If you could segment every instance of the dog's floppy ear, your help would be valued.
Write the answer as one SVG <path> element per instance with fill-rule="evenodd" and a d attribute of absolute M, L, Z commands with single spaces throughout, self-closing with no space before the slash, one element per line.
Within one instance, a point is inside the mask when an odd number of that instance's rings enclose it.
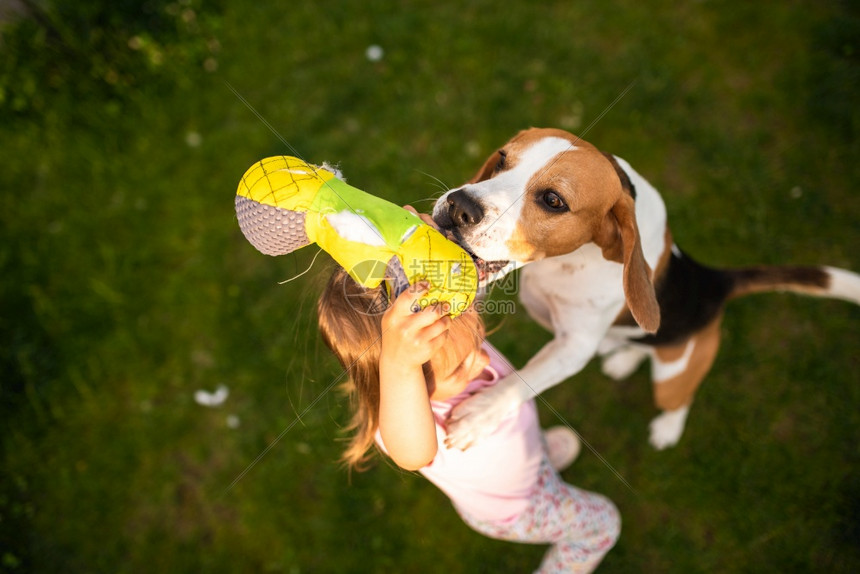
<path fill-rule="evenodd" d="M 638 229 L 635 217 L 635 204 L 631 195 L 623 194 L 611 210 L 611 216 L 616 219 L 621 236 L 623 271 L 623 285 L 627 305 L 638 325 L 648 333 L 654 333 L 658 330 L 660 323 L 660 311 L 652 281 L 650 277 L 651 271 L 643 256 Z"/>

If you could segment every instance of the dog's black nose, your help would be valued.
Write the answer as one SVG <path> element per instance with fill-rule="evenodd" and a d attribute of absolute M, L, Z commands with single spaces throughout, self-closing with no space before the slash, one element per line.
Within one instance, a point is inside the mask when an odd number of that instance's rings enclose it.
<path fill-rule="evenodd" d="M 484 213 L 482 207 L 461 188 L 449 194 L 446 200 L 448 207 L 448 214 L 454 227 L 474 225 L 483 219 Z"/>

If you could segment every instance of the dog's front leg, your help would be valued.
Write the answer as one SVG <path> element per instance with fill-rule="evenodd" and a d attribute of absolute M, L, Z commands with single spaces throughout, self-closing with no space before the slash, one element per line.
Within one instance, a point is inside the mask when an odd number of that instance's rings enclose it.
<path fill-rule="evenodd" d="M 593 325 L 594 330 L 586 330 L 575 333 L 557 332 L 556 337 L 542 348 L 520 371 L 516 371 L 505 377 L 492 387 L 487 388 L 467 399 L 455 407 L 447 423 L 446 445 L 450 448 L 466 449 L 477 441 L 493 432 L 503 420 L 516 410 L 520 405 L 548 388 L 581 371 L 595 353 L 599 342 L 590 333 L 600 332 L 601 325 Z"/>

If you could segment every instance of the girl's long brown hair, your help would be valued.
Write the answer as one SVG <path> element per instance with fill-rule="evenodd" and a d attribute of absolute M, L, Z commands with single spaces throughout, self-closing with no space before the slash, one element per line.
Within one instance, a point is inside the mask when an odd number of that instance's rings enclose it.
<path fill-rule="evenodd" d="M 323 341 L 335 355 L 348 375 L 348 381 L 341 387 L 349 396 L 353 415 L 347 430 L 354 433 L 347 448 L 342 456 L 342 461 L 352 468 L 363 471 L 369 458 L 368 451 L 374 441 L 374 434 L 378 425 L 379 403 L 379 360 L 381 345 L 381 320 L 387 301 L 383 288 L 365 289 L 351 279 L 342 268 L 337 268 L 325 288 L 318 302 L 318 322 Z"/>
<path fill-rule="evenodd" d="M 370 458 L 369 450 L 374 443 L 374 436 L 378 427 L 379 411 L 379 364 L 382 330 L 382 315 L 388 305 L 388 299 L 383 286 L 371 289 L 364 288 L 354 281 L 343 269 L 338 267 L 333 273 L 318 302 L 318 322 L 323 341 L 336 356 L 350 379 L 341 387 L 349 396 L 353 414 L 346 431 L 353 433 L 348 446 L 340 459 L 350 467 L 360 471 L 365 469 Z M 469 341 L 463 337 L 470 337 L 476 345 L 480 345 L 484 335 L 483 324 L 478 313 L 466 312 L 451 324 L 449 341 Z M 429 362 L 423 366 L 429 394 L 434 391 L 433 375 Z"/>

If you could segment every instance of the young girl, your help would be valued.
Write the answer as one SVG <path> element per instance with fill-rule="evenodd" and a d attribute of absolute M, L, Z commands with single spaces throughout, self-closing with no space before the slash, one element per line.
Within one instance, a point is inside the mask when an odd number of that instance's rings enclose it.
<path fill-rule="evenodd" d="M 374 442 L 402 469 L 417 470 L 447 494 L 464 521 L 476 531 L 494 538 L 522 542 L 551 544 L 538 572 L 591 572 L 616 541 L 621 527 L 618 511 L 608 499 L 563 483 L 556 471 L 570 464 L 580 448 L 575 436 L 566 426 L 548 430 L 549 453 L 543 443 L 534 400 L 526 403 L 501 424 L 492 435 L 464 451 L 445 448 L 445 420 L 456 404 L 513 371 L 504 358 L 485 341 L 483 323 L 474 309 L 452 319 L 439 304 L 421 309 L 415 305 L 428 286 L 418 283 L 389 304 L 382 288 L 364 289 L 340 269 L 335 272 L 318 302 L 319 324 L 324 340 L 351 376 L 347 386 L 355 411 L 350 428 L 355 433 L 342 459 L 360 471 L 369 458 L 368 450 Z"/>

